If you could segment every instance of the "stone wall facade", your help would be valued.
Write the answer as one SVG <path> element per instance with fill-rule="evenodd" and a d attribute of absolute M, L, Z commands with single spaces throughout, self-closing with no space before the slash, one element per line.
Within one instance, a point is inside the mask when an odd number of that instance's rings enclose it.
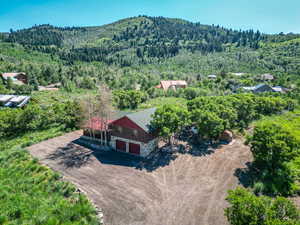
<path fill-rule="evenodd" d="M 109 141 L 108 146 L 102 145 L 101 141 L 95 138 L 93 138 L 85 136 L 81 136 L 81 142 L 82 142 L 87 145 L 88 145 L 94 149 L 102 150 L 106 150 L 109 148 L 116 150 L 116 140 L 124 141 L 126 144 L 126 153 L 130 154 L 129 151 L 129 143 L 138 144 L 140 145 L 140 157 L 146 157 L 158 147 L 158 138 L 156 138 L 148 142 L 149 143 L 140 142 L 133 140 L 123 138 L 115 136 L 111 136 L 110 143 Z"/>

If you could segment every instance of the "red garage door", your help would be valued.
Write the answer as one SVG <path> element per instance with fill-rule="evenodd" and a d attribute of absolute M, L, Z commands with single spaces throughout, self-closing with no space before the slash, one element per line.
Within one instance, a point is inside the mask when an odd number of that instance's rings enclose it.
<path fill-rule="evenodd" d="M 129 143 L 129 152 L 133 154 L 140 155 L 140 145 L 138 144 Z"/>
<path fill-rule="evenodd" d="M 126 142 L 118 140 L 116 140 L 116 149 L 119 151 L 126 152 Z"/>

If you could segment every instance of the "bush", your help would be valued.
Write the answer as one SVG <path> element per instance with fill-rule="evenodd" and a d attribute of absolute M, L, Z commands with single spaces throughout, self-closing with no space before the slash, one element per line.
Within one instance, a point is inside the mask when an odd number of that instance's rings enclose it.
<path fill-rule="evenodd" d="M 0 111 L 0 138 L 11 136 L 17 136 L 24 132 L 34 131 L 62 125 L 63 125 L 65 129 L 72 129 L 77 128 L 80 120 L 79 115 L 79 104 L 73 101 L 68 101 L 60 103 L 56 102 L 50 105 L 42 105 L 35 103 L 34 104 L 34 100 L 23 109 L 17 109 L 5 108 Z"/>
<path fill-rule="evenodd" d="M 204 135 L 208 133 L 215 133 L 212 135 L 215 137 L 219 136 L 225 129 L 230 129 L 237 128 L 241 130 L 248 127 L 251 122 L 256 119 L 263 115 L 270 115 L 280 113 L 286 109 L 293 110 L 295 106 L 295 102 L 289 99 L 285 99 L 278 97 L 266 97 L 258 96 L 251 94 L 234 94 L 236 95 L 221 96 L 207 97 L 198 97 L 188 102 L 188 109 L 192 116 L 192 124 L 198 124 L 199 131 Z M 218 128 L 218 134 L 213 132 L 216 130 L 213 126 L 207 126 L 212 128 L 208 130 L 200 128 L 201 123 L 205 122 L 200 119 L 205 117 L 208 119 L 213 119 L 215 122 L 217 117 L 221 125 L 222 122 L 223 128 L 221 129 Z M 207 120 L 205 123 L 210 123 Z M 213 124 L 213 121 L 210 122 Z M 211 137 L 211 135 L 207 135 Z"/>
<path fill-rule="evenodd" d="M 147 94 L 141 91 L 133 90 L 126 91 L 124 90 L 113 91 L 113 98 L 115 103 L 119 109 L 136 109 L 140 103 L 142 103 L 146 101 L 147 99 Z"/>
<path fill-rule="evenodd" d="M 2 150 L 0 153 L 0 186 L 1 190 L 0 197 L 0 224 L 70 224 L 99 225 L 95 210 L 87 198 L 76 192 L 74 186 L 59 179 L 56 173 L 39 164 L 36 160 L 32 160 L 26 150 L 17 148 L 15 149 Z"/>
<path fill-rule="evenodd" d="M 296 207 L 291 201 L 287 199 L 282 197 L 278 197 L 274 199 L 264 196 L 258 197 L 253 194 L 245 189 L 241 188 L 237 188 L 235 191 L 230 190 L 227 199 L 230 205 L 229 207 L 225 209 L 225 214 L 230 224 L 235 225 L 257 225 L 292 224 L 299 224 L 300 214 L 299 210 Z"/>
<path fill-rule="evenodd" d="M 256 126 L 254 130 L 253 135 L 247 138 L 247 142 L 251 147 L 251 151 L 254 158 L 253 166 L 260 172 L 255 177 L 260 182 L 264 183 L 263 192 L 267 193 L 289 195 L 294 193 L 300 190 L 299 182 L 300 180 L 300 140 L 297 132 L 289 123 L 296 123 L 297 119 L 288 123 L 272 121 L 265 122 Z"/>

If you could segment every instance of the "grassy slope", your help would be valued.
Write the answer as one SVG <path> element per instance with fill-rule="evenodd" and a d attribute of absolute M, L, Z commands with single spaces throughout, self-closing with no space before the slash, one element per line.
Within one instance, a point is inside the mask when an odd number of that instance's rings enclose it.
<path fill-rule="evenodd" d="M 39 63 L 55 64 L 58 63 L 59 59 L 57 58 L 51 58 L 51 56 L 47 54 L 36 51 L 26 50 L 25 48 L 18 44 L 13 44 L 5 42 L 0 42 L 0 58 L 2 58 L 6 60 L 4 61 L 18 62 L 25 61 Z"/>
<path fill-rule="evenodd" d="M 95 209 L 85 196 L 76 192 L 76 188 L 71 184 L 62 180 L 59 174 L 39 164 L 37 160 L 33 159 L 30 155 L 24 148 L 38 142 L 64 134 L 63 127 L 54 127 L 49 129 L 25 133 L 20 136 L 13 137 L 5 139 L 0 139 L 0 186 L 1 190 L 0 195 L 0 224 L 18 225 L 39 224 L 44 225 L 69 224 L 88 225 L 99 224 Z M 55 101 L 62 101 L 66 98 L 73 97 L 62 92 L 37 92 L 33 94 L 35 100 L 39 101 L 43 104 L 50 104 Z M 72 96 L 77 97 L 81 92 L 78 92 Z"/>
<path fill-rule="evenodd" d="M 89 94 L 93 95 L 96 94 L 96 90 L 76 89 L 76 92 L 72 92 L 72 93 L 61 90 L 59 91 L 33 91 L 31 95 L 34 101 L 36 101 L 40 104 L 50 104 L 53 102 L 58 102 L 56 101 L 63 102 L 67 100 L 72 100 L 79 99 Z"/>
<path fill-rule="evenodd" d="M 19 224 L 17 225 L 38 224 L 44 225 L 51 224 L 99 224 L 97 219 L 95 210 L 84 196 L 75 192 L 76 190 L 74 186 L 61 180 L 60 175 L 45 167 L 40 165 L 37 160 L 32 159 L 28 152 L 21 148 L 32 144 L 62 134 L 60 127 L 47 130 L 24 134 L 23 136 L 0 141 L 0 186 L 1 190 L 0 197 L 0 224 Z"/>
<path fill-rule="evenodd" d="M 289 112 L 282 114 L 284 115 L 279 115 L 268 117 L 264 117 L 261 119 L 253 123 L 254 126 L 266 123 L 269 123 L 278 124 L 282 126 L 287 130 L 293 134 L 299 141 L 300 143 L 300 109 L 298 109 L 293 112 Z"/>

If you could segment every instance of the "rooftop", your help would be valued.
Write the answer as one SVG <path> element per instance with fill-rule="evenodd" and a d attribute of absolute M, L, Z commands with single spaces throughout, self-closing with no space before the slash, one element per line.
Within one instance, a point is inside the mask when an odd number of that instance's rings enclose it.
<path fill-rule="evenodd" d="M 170 87 L 179 86 L 187 86 L 187 82 L 183 80 L 166 80 L 164 81 L 160 81 L 160 85 L 156 86 L 158 88 L 163 88 L 165 90 L 169 89 Z"/>
<path fill-rule="evenodd" d="M 150 131 L 150 124 L 152 120 L 152 115 L 155 113 L 156 109 L 157 108 L 151 108 L 149 109 L 148 109 L 134 113 L 128 114 L 127 117 L 134 122 L 143 129 L 148 132 Z"/>
<path fill-rule="evenodd" d="M 14 77 L 20 75 L 20 74 L 25 75 L 25 73 L 21 72 L 17 72 L 19 73 L 4 73 L 3 72 L 2 77 L 5 79 L 9 77 L 13 78 Z"/>

